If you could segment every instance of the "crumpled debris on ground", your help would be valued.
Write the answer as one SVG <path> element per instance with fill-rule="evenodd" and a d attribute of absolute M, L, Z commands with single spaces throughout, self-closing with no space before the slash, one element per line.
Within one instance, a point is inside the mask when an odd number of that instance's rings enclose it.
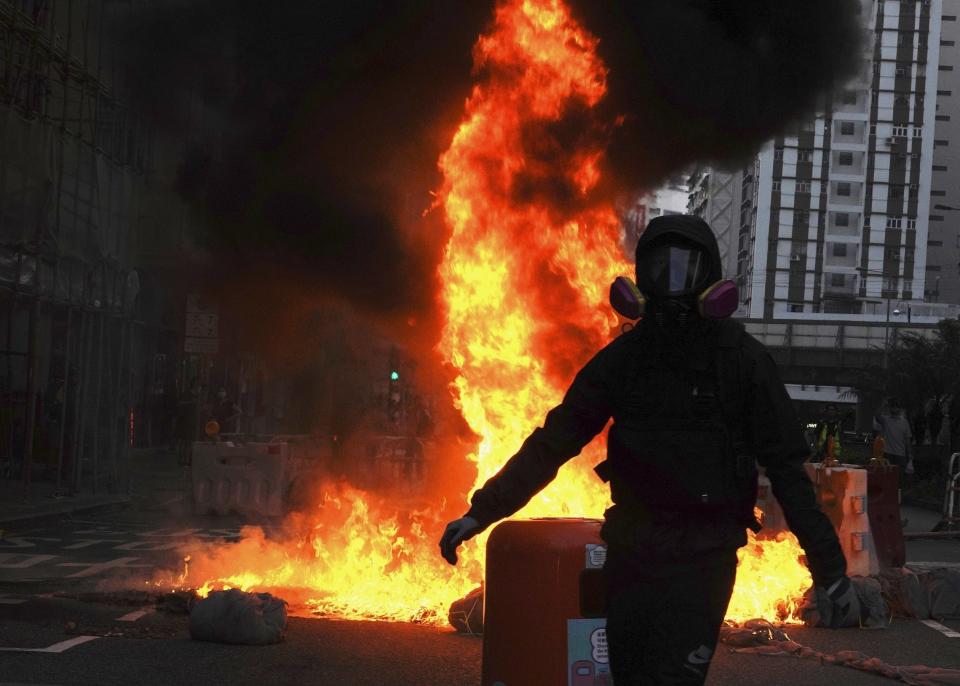
<path fill-rule="evenodd" d="M 941 620 L 945 619 L 960 618 L 960 570 L 945 568 L 916 571 L 906 567 L 902 569 L 883 570 L 879 578 L 883 594 L 887 600 L 894 615 L 911 618 Z"/>
<path fill-rule="evenodd" d="M 286 601 L 267 593 L 248 593 L 235 589 L 223 591 L 215 591 L 194 605 L 190 613 L 189 629 L 192 639 L 232 644 L 259 645 L 276 643 L 283 640 L 287 624 Z"/>
<path fill-rule="evenodd" d="M 194 591 L 190 590 L 188 591 L 173 591 L 161 596 L 158 600 L 157 609 L 161 611 L 173 614 L 181 614 L 186 615 L 190 613 L 194 605 L 200 600 Z"/>
<path fill-rule="evenodd" d="M 860 617 L 850 616 L 848 622 L 843 626 L 858 626 L 867 629 L 885 629 L 888 625 L 890 616 L 888 607 L 883 597 L 880 581 L 872 577 L 856 576 L 849 578 L 860 605 Z M 831 626 L 831 614 L 833 610 L 825 590 L 812 586 L 805 594 L 800 611 L 801 620 L 808 626 Z M 827 606 L 825 610 L 817 606 L 821 602 L 826 602 Z"/>
<path fill-rule="evenodd" d="M 740 625 L 725 625 L 721 628 L 720 639 L 722 643 L 732 646 L 730 652 L 774 656 L 784 656 L 818 660 L 824 663 L 848 667 L 898 680 L 911 686 L 960 686 L 960 670 L 925 666 L 927 665 L 899 666 L 891 665 L 877 658 L 868 656 L 858 651 L 843 651 L 833 654 L 824 653 L 798 643 L 789 638 L 785 630 L 764 620 L 751 620 Z"/>
<path fill-rule="evenodd" d="M 448 621 L 458 632 L 473 635 L 479 635 L 483 633 L 483 586 L 479 586 L 464 597 L 452 603 L 448 613 Z"/>

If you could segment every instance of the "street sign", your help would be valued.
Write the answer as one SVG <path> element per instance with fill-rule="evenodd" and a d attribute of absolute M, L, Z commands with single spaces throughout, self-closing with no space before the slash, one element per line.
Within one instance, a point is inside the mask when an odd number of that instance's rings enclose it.
<path fill-rule="evenodd" d="M 187 312 L 186 316 L 185 337 L 206 338 L 218 338 L 218 314 L 209 312 Z"/>
<path fill-rule="evenodd" d="M 185 337 L 184 342 L 184 352 L 190 353 L 211 354 L 216 354 L 219 350 L 219 338 L 214 338 Z"/>

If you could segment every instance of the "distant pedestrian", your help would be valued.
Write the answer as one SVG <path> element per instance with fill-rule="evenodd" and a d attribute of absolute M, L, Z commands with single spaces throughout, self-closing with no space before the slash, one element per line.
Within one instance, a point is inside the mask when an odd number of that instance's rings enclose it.
<path fill-rule="evenodd" d="M 890 463 L 899 466 L 901 475 L 913 473 L 912 434 L 909 422 L 904 415 L 902 406 L 899 400 L 895 398 L 890 398 L 887 404 L 887 411 L 875 415 L 873 425 L 874 430 L 880 432 L 884 440 L 884 456 Z"/>
<path fill-rule="evenodd" d="M 838 461 L 842 461 L 842 448 L 841 444 L 842 424 L 836 405 L 831 403 L 825 406 L 823 418 L 817 423 L 814 434 L 813 459 L 817 462 L 822 462 L 831 456 Z M 830 443 L 832 439 L 832 454 L 830 454 Z"/>
<path fill-rule="evenodd" d="M 237 421 L 242 413 L 240 408 L 233 399 L 229 398 L 225 388 L 220 388 L 217 394 L 217 401 L 213 408 L 213 417 L 217 422 L 219 426 L 219 432 L 222 434 L 233 434 L 237 432 Z"/>
<path fill-rule="evenodd" d="M 176 427 L 178 462 L 182 465 L 189 465 L 191 461 L 193 441 L 197 441 L 199 421 L 199 408 L 201 389 L 199 381 L 194 377 L 188 388 L 184 389 L 179 400 Z"/>

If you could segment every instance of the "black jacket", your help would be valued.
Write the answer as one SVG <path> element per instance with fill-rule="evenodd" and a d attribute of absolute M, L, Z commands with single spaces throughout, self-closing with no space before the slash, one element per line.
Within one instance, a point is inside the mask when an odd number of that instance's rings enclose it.
<path fill-rule="evenodd" d="M 790 526 L 804 548 L 815 583 L 827 585 L 847 572 L 845 559 L 833 527 L 817 505 L 814 489 L 802 465 L 809 453 L 797 417 L 773 361 L 761 343 L 743 331 L 740 323 L 729 320 L 721 322 L 697 322 L 686 337 L 665 340 L 653 324 L 642 323 L 601 350 L 577 375 L 560 405 L 549 412 L 542 428 L 537 428 L 504 467 L 473 495 L 468 514 L 485 527 L 518 511 L 555 477 L 560 466 L 579 453 L 622 409 L 623 398 L 640 384 L 644 385 L 650 412 L 656 412 L 667 392 L 693 383 L 683 375 L 684 362 L 698 353 L 698 346 L 715 346 L 721 333 L 737 326 L 736 360 L 743 408 L 728 429 L 745 442 L 744 447 L 764 469 Z M 744 521 L 738 516 L 695 515 L 637 503 L 614 477 L 610 482 L 614 506 L 608 510 L 602 536 L 612 545 L 627 545 L 651 559 L 677 559 L 741 545 L 746 541 Z"/>

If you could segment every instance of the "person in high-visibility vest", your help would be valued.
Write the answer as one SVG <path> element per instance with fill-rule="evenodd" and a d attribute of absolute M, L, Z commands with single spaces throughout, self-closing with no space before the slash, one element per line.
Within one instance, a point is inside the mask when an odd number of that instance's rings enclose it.
<path fill-rule="evenodd" d="M 842 461 L 842 445 L 841 441 L 842 423 L 839 417 L 837 406 L 831 403 L 826 405 L 824 417 L 818 422 L 815 430 L 814 461 L 821 462 L 827 457 L 829 439 L 833 438 L 832 457 L 838 461 Z"/>

